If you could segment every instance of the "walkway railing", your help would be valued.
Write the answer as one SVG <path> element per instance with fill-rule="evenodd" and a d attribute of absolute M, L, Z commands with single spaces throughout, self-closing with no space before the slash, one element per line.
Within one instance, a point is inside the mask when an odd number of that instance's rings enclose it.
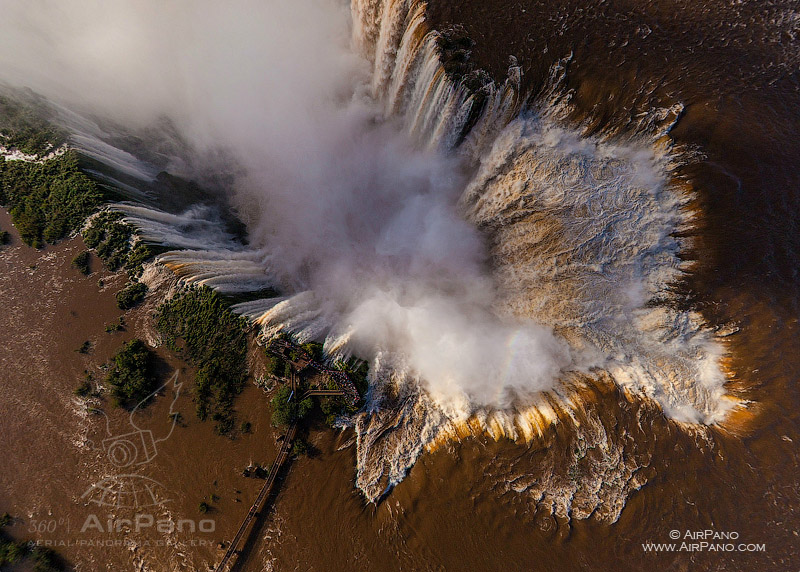
<path fill-rule="evenodd" d="M 261 510 L 264 502 L 270 493 L 282 465 L 288 457 L 290 448 L 296 432 L 297 423 L 293 422 L 288 431 L 266 481 L 263 486 L 251 508 L 238 530 L 220 563 L 215 568 L 215 572 L 223 572 L 228 569 L 228 565 L 232 562 L 232 558 L 237 554 L 239 544 L 245 536 L 251 524 Z"/>

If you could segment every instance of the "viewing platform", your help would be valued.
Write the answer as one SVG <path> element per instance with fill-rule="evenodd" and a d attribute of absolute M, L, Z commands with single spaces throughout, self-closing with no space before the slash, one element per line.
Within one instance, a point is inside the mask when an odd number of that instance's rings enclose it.
<path fill-rule="evenodd" d="M 312 355 L 301 347 L 287 340 L 281 339 L 271 340 L 268 351 L 288 362 L 292 365 L 294 371 L 299 375 L 307 369 L 311 369 L 321 374 L 335 388 L 325 387 L 309 390 L 308 395 L 340 395 L 344 397 L 350 406 L 355 406 L 359 402 L 360 396 L 356 387 L 347 373 L 341 370 L 329 367 L 313 359 Z"/>

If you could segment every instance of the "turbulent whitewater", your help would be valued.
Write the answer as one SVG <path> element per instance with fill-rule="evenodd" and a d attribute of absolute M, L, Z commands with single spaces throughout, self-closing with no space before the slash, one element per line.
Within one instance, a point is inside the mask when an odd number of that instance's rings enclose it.
<path fill-rule="evenodd" d="M 585 407 L 580 395 L 590 385 L 614 382 L 628 394 L 657 403 L 667 416 L 682 423 L 719 423 L 737 402 L 726 395 L 720 362 L 725 350 L 695 312 L 677 306 L 671 291 L 691 266 L 680 258 L 688 245 L 676 237 L 692 225 L 688 192 L 673 182 L 673 168 L 682 158 L 670 148 L 667 132 L 681 110 L 655 110 L 625 139 L 586 135 L 563 120 L 568 98 L 560 97 L 557 65 L 548 94 L 530 102 L 520 92 L 520 69 L 511 57 L 506 82 L 453 80 L 441 63 L 443 34 L 427 28 L 424 3 L 412 0 L 352 0 L 352 36 L 348 53 L 332 60 L 322 79 L 337 84 L 315 96 L 303 82 L 266 105 L 253 100 L 253 117 L 238 118 L 240 104 L 225 100 L 225 82 L 214 82 L 208 122 L 201 126 L 178 117 L 187 135 L 219 135 L 225 161 L 207 161 L 210 146 L 190 151 L 201 158 L 168 161 L 171 167 L 202 174 L 235 157 L 228 198 L 248 227 L 249 244 L 238 242 L 212 206 L 197 203 L 179 212 L 166 212 L 131 180 L 150 182 L 159 170 L 118 149 L 99 125 L 63 109 L 62 118 L 75 135 L 72 143 L 127 178 L 98 173 L 132 200 L 116 206 L 140 229 L 142 239 L 174 248 L 157 259 L 186 283 L 206 284 L 223 292 L 257 292 L 271 287 L 282 294 L 238 305 L 235 309 L 262 326 L 265 338 L 285 330 L 301 341 L 322 340 L 329 355 L 355 355 L 371 361 L 371 386 L 364 411 L 348 421 L 358 433 L 358 486 L 373 501 L 399 482 L 424 450 L 473 432 L 534 442 L 558 423 L 574 424 L 582 445 L 603 451 L 603 458 L 580 483 L 541 481 L 517 487 L 551 503 L 556 513 L 617 519 L 627 493 L 644 483 L 635 471 L 647 459 L 626 457 L 601 420 Z M 268 97 L 287 82 L 252 86 L 248 75 L 228 77 L 231 90 Z M 296 115 L 296 125 L 271 124 L 283 112 Z M 202 94 L 208 78 L 199 75 L 194 86 Z M 261 50 L 251 49 L 252 66 L 261 61 Z"/>
<path fill-rule="evenodd" d="M 653 399 L 676 421 L 707 424 L 721 421 L 736 401 L 726 395 L 720 362 L 725 350 L 695 312 L 677 309 L 671 290 L 689 266 L 679 256 L 686 246 L 675 235 L 692 225 L 687 192 L 671 182 L 674 163 L 681 159 L 670 150 L 666 133 L 681 110 L 657 110 L 623 141 L 581 136 L 580 129 L 566 126 L 556 78 L 548 97 L 536 101 L 520 114 L 519 71 L 512 59 L 506 84 L 485 83 L 478 93 L 451 79 L 440 64 L 439 34 L 426 28 L 423 2 L 354 2 L 353 44 L 371 63 L 372 73 L 361 87 L 373 102 L 381 127 L 365 128 L 369 142 L 390 147 L 395 157 L 373 156 L 387 176 L 370 172 L 368 184 L 356 175 L 347 201 L 330 203 L 326 197 L 313 197 L 310 205 L 297 200 L 288 207 L 315 211 L 297 222 L 319 236 L 318 253 L 299 256 L 270 232 L 247 248 L 226 248 L 224 235 L 212 240 L 197 211 L 187 211 L 181 219 L 129 206 L 123 208 L 149 239 L 183 248 L 159 259 L 186 280 L 233 292 L 276 286 L 284 295 L 242 304 L 237 309 L 261 325 L 267 337 L 284 329 L 301 340 L 322 339 L 329 354 L 355 354 L 372 360 L 371 389 L 365 411 L 353 420 L 358 436 L 358 486 L 374 500 L 400 481 L 421 452 L 448 439 L 477 431 L 531 442 L 582 406 L 578 392 L 588 379 L 610 379 L 630 393 Z M 589 502 L 585 517 L 602 504 L 615 507 L 604 518 L 615 519 L 628 492 L 642 484 L 631 477 L 637 468 L 617 461 L 593 472 L 598 481 L 619 479 L 620 485 Z M 579 488 L 552 492 L 555 511 L 566 515 Z M 606 443 L 605 430 L 598 421 L 595 432 L 575 428 Z"/>

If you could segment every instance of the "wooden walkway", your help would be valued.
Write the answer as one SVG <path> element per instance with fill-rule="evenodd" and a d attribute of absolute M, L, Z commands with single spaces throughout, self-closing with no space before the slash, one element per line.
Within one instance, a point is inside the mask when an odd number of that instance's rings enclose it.
<path fill-rule="evenodd" d="M 342 396 L 346 394 L 341 390 L 319 389 L 315 389 L 306 391 L 302 397 L 302 399 L 306 399 L 307 397 L 318 396 Z"/>
<path fill-rule="evenodd" d="M 293 391 L 298 386 L 295 376 L 295 372 L 300 372 L 306 368 L 311 368 L 319 372 L 335 385 L 334 393 L 318 393 L 314 395 L 336 395 L 343 396 L 351 406 L 359 403 L 360 397 L 357 389 L 347 373 L 318 362 L 303 348 L 291 342 L 281 339 L 271 340 L 268 350 L 275 355 L 290 362 L 293 367 L 291 378 Z M 293 360 L 291 356 L 293 352 L 295 356 Z"/>
<path fill-rule="evenodd" d="M 297 422 L 293 422 L 284 439 L 276 459 L 271 468 L 268 477 L 251 508 L 238 530 L 224 556 L 215 569 L 216 572 L 223 572 L 229 569 L 229 565 L 233 563 L 233 559 L 238 553 L 239 544 L 244 540 L 252 523 L 261 510 L 264 502 L 269 495 L 271 491 L 284 462 L 288 458 L 290 449 L 297 429 Z"/>
<path fill-rule="evenodd" d="M 303 349 L 285 340 L 274 340 L 270 349 L 275 354 L 290 361 L 292 366 L 289 378 L 291 392 L 290 399 L 298 400 L 313 396 L 342 396 L 353 405 L 359 401 L 360 397 L 355 386 L 345 372 L 330 368 L 316 361 Z M 273 488 L 276 479 L 289 454 L 297 429 L 297 420 L 289 428 L 267 478 L 252 506 L 239 528 L 222 559 L 215 569 L 215 572 L 226 572 L 235 565 L 240 545 L 244 546 L 251 531 L 251 525 L 262 510 L 265 502 Z M 332 382 L 335 388 L 321 388 L 307 390 L 303 396 L 297 395 L 302 385 L 298 373 L 307 367 L 314 368 Z M 291 351 L 299 352 L 299 359 L 291 360 L 287 354 Z"/>

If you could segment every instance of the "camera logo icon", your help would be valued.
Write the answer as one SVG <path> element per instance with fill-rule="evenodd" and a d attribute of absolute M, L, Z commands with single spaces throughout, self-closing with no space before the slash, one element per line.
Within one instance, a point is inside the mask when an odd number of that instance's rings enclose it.
<path fill-rule="evenodd" d="M 157 455 L 156 443 L 151 430 L 139 430 L 128 434 L 111 437 L 103 440 L 102 443 L 103 449 L 111 463 L 120 468 L 143 464 L 152 460 Z"/>
<path fill-rule="evenodd" d="M 141 508 L 161 505 L 171 500 L 162 484 L 144 475 L 133 473 L 135 467 L 140 467 L 152 461 L 157 455 L 157 444 L 170 438 L 178 421 L 179 414 L 175 409 L 182 385 L 178 380 L 177 370 L 170 380 L 136 405 L 129 415 L 129 427 L 125 433 L 117 434 L 112 430 L 110 418 L 103 410 L 92 409 L 106 418 L 106 437 L 101 442 L 103 451 L 110 462 L 120 470 L 120 474 L 110 476 L 90 486 L 81 497 L 90 503 L 111 508 Z M 169 411 L 171 422 L 168 434 L 156 438 L 152 430 L 140 428 L 137 424 L 135 414 L 147 401 L 166 388 L 172 382 L 173 397 Z M 121 470 L 126 469 L 131 472 Z"/>

